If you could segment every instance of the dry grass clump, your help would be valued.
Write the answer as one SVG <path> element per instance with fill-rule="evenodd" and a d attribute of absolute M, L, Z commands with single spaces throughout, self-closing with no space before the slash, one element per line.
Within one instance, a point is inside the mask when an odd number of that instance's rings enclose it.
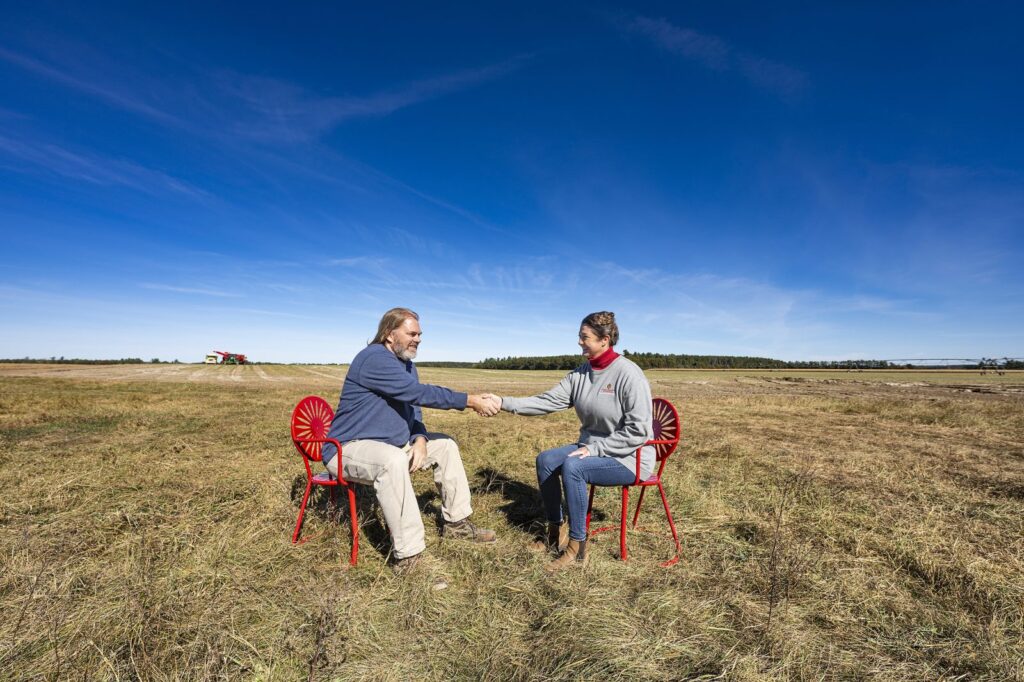
<path fill-rule="evenodd" d="M 948 376 L 918 387 L 908 375 L 650 372 L 655 393 L 673 399 L 684 415 L 684 439 L 667 476 L 667 492 L 683 538 L 685 558 L 671 570 L 657 566 L 673 552 L 656 498 L 645 501 L 641 532 L 630 533 L 630 563 L 615 561 L 616 534 L 599 537 L 587 570 L 551 578 L 541 570 L 545 560 L 525 548 L 540 522 L 532 455 L 575 436 L 573 414 L 528 419 L 427 411 L 427 424 L 458 439 L 474 490 L 475 521 L 500 530 L 496 548 L 443 542 L 433 532 L 439 505 L 429 475 L 413 478 L 428 529 L 428 543 L 451 586 L 433 593 L 425 580 L 398 580 L 386 566 L 387 538 L 369 490 L 360 490 L 363 542 L 359 565 L 348 570 L 346 521 L 322 494 L 313 498 L 301 546 L 289 543 L 304 475 L 286 434 L 291 407 L 309 392 L 336 401 L 339 367 L 199 368 L 181 365 L 170 372 L 97 374 L 0 376 L 0 679 L 577 679 L 634 677 L 644 679 L 1024 679 L 1024 408 L 1020 379 L 992 378 L 993 393 L 960 391 Z M 425 380 L 460 388 L 522 395 L 549 388 L 560 373 L 423 370 Z M 596 502 L 598 520 L 617 520 L 618 491 L 606 488 Z"/>

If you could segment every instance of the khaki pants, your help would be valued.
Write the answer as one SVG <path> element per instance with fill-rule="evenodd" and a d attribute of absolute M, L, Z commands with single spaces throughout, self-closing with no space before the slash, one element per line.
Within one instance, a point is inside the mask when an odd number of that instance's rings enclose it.
<path fill-rule="evenodd" d="M 411 446 L 400 448 L 379 441 L 358 440 L 342 445 L 342 477 L 346 480 L 373 486 L 394 546 L 393 551 L 395 558 L 401 559 L 420 553 L 425 549 L 424 528 L 409 472 L 409 453 Z M 460 521 L 472 514 L 469 486 L 457 444 L 449 436 L 438 433 L 428 433 L 426 466 L 432 467 L 435 484 L 441 497 L 442 514 L 446 522 Z M 326 465 L 331 474 L 337 477 L 337 456 Z"/>

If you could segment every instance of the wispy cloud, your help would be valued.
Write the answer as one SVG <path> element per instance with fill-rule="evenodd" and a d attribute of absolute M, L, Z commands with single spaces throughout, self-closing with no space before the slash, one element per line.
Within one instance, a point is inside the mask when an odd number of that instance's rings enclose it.
<path fill-rule="evenodd" d="M 353 257 L 339 258 L 329 260 L 328 265 L 360 269 L 371 269 L 375 270 L 381 268 L 386 267 L 388 263 L 388 259 L 384 258 L 363 256 L 357 256 Z"/>
<path fill-rule="evenodd" d="M 1024 226 L 1024 179 L 1018 171 L 987 167 L 962 167 L 943 164 L 885 163 L 839 158 L 809 152 L 793 153 L 785 168 L 776 169 L 775 177 L 785 191 L 792 191 L 786 184 L 796 179 L 813 203 L 812 224 L 829 226 L 827 241 L 818 244 L 821 258 L 834 270 L 840 269 L 846 277 L 872 289 L 893 292 L 917 306 L 933 308 L 941 302 L 1015 300 L 1021 279 L 1019 263 L 1024 252 L 1019 236 Z"/>
<path fill-rule="evenodd" d="M 226 298 L 242 298 L 244 295 L 236 292 L 208 288 L 184 287 L 152 283 L 143 283 L 139 285 L 146 289 L 186 294 Z"/>
<path fill-rule="evenodd" d="M 529 60 L 529 56 L 520 56 L 497 64 L 460 70 L 434 77 L 415 81 L 396 87 L 365 95 L 343 96 L 323 96 L 282 80 L 227 72 L 219 75 L 216 80 L 220 93 L 227 96 L 231 104 L 239 105 L 233 131 L 243 136 L 279 142 L 303 141 L 315 138 L 349 120 L 385 116 L 399 110 L 455 92 L 471 88 L 513 72 Z"/>
<path fill-rule="evenodd" d="M 714 71 L 738 73 L 756 86 L 783 96 L 792 96 L 804 88 L 807 81 L 806 75 L 797 69 L 738 48 L 716 36 L 701 33 L 691 28 L 675 25 L 663 18 L 655 19 L 640 16 L 625 24 L 626 30 L 643 36 L 664 50 L 684 57 Z"/>
<path fill-rule="evenodd" d="M 64 43 L 60 49 L 51 49 L 46 58 L 0 47 L 0 59 L 46 79 L 100 99 L 116 107 L 148 117 L 162 123 L 191 129 L 196 132 L 221 136 L 228 132 L 245 139 L 277 143 L 290 143 L 313 140 L 345 122 L 360 118 L 381 117 L 411 106 L 486 83 L 518 70 L 531 59 L 531 55 L 520 55 L 495 64 L 458 70 L 361 95 L 334 96 L 317 93 L 282 79 L 246 74 L 227 70 L 211 71 L 195 69 L 188 80 L 157 79 L 135 71 L 127 64 L 112 61 L 81 46 Z"/>
<path fill-rule="evenodd" d="M 171 193 L 196 198 L 209 197 L 208 193 L 182 180 L 168 174 L 127 161 L 105 157 L 87 152 L 73 151 L 51 142 L 18 140 L 0 135 L 0 154 L 15 158 L 20 162 L 7 167 L 20 172 L 42 171 L 89 184 L 105 186 L 122 186 L 154 195 L 164 195 Z"/>
<path fill-rule="evenodd" d="M 147 116 L 166 123 L 175 122 L 173 117 L 166 112 L 125 91 L 123 87 L 115 85 L 116 78 L 110 83 L 105 83 L 80 73 L 75 73 L 63 64 L 49 64 L 32 56 L 0 47 L 0 59 L 40 76 L 75 90 L 94 96 L 120 108 Z"/>
<path fill-rule="evenodd" d="M 234 156 L 246 158 L 246 169 L 268 183 L 278 182 L 282 172 L 308 177 L 355 192 L 369 192 L 374 187 L 401 191 L 475 225 L 513 237 L 464 206 L 419 189 L 372 166 L 330 151 L 326 145 L 302 144 L 302 150 L 309 158 L 296 161 L 297 143 L 313 143 L 334 128 L 360 118 L 382 117 L 418 104 L 483 85 L 521 69 L 534 58 L 532 54 L 519 55 L 497 63 L 453 71 L 400 84 L 369 93 L 337 96 L 317 92 L 282 79 L 194 66 L 175 60 L 176 77 L 150 75 L 161 70 L 155 67 L 144 72 L 132 66 L 131 60 L 118 60 L 77 43 L 54 37 L 44 45 L 19 51 L 0 47 L 0 59 L 45 79 L 173 129 L 176 134 L 188 133 L 205 144 L 212 144 Z M 52 171 L 79 174 L 79 179 L 98 178 L 103 174 L 83 172 L 84 163 L 67 164 L 48 159 Z M 36 152 L 39 165 L 47 164 Z M 167 185 L 173 189 L 173 178 L 168 178 Z M 111 173 L 127 178 L 131 173 Z"/>

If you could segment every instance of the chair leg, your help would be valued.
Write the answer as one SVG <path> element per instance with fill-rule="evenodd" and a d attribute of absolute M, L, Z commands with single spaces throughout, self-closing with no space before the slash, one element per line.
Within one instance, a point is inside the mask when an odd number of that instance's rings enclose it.
<path fill-rule="evenodd" d="M 641 492 L 640 493 L 635 511 L 632 522 L 632 526 L 635 528 L 637 523 L 641 507 L 646 489 L 646 485 L 640 488 Z"/>
<path fill-rule="evenodd" d="M 349 510 L 352 534 L 352 546 L 350 558 L 350 565 L 356 565 L 358 553 L 359 528 L 356 510 L 356 498 L 354 488 L 348 487 Z"/>
<path fill-rule="evenodd" d="M 667 519 L 672 533 L 676 548 L 676 556 L 661 565 L 664 567 L 668 567 L 678 562 L 681 551 L 681 547 L 664 490 L 659 480 L 658 487 L 664 507 Z"/>
<path fill-rule="evenodd" d="M 588 505 L 586 517 L 586 528 L 585 528 L 587 536 L 589 539 L 590 531 L 590 525 L 593 502 L 595 490 L 595 486 L 592 484 L 590 488 Z"/>
<path fill-rule="evenodd" d="M 620 520 L 620 557 L 623 562 L 627 561 L 626 532 L 626 521 L 628 509 L 629 486 L 622 486 L 622 500 Z"/>
<path fill-rule="evenodd" d="M 308 479 L 306 488 L 301 502 L 296 525 L 294 531 L 292 540 L 293 544 L 297 543 L 301 528 L 305 510 L 312 485 L 312 481 Z"/>

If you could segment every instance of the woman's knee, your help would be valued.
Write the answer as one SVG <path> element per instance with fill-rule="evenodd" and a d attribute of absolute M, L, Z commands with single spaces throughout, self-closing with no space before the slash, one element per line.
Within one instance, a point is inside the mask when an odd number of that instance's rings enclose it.
<path fill-rule="evenodd" d="M 549 474 L 558 469 L 561 464 L 561 456 L 557 449 L 540 452 L 536 458 L 536 467 L 538 474 Z"/>
<path fill-rule="evenodd" d="M 584 459 L 579 457 L 567 457 L 562 465 L 562 472 L 563 480 L 583 480 L 583 472 L 586 464 Z"/>
<path fill-rule="evenodd" d="M 562 476 L 574 476 L 580 467 L 580 463 L 581 461 L 579 457 L 566 457 L 564 462 L 562 462 Z"/>

